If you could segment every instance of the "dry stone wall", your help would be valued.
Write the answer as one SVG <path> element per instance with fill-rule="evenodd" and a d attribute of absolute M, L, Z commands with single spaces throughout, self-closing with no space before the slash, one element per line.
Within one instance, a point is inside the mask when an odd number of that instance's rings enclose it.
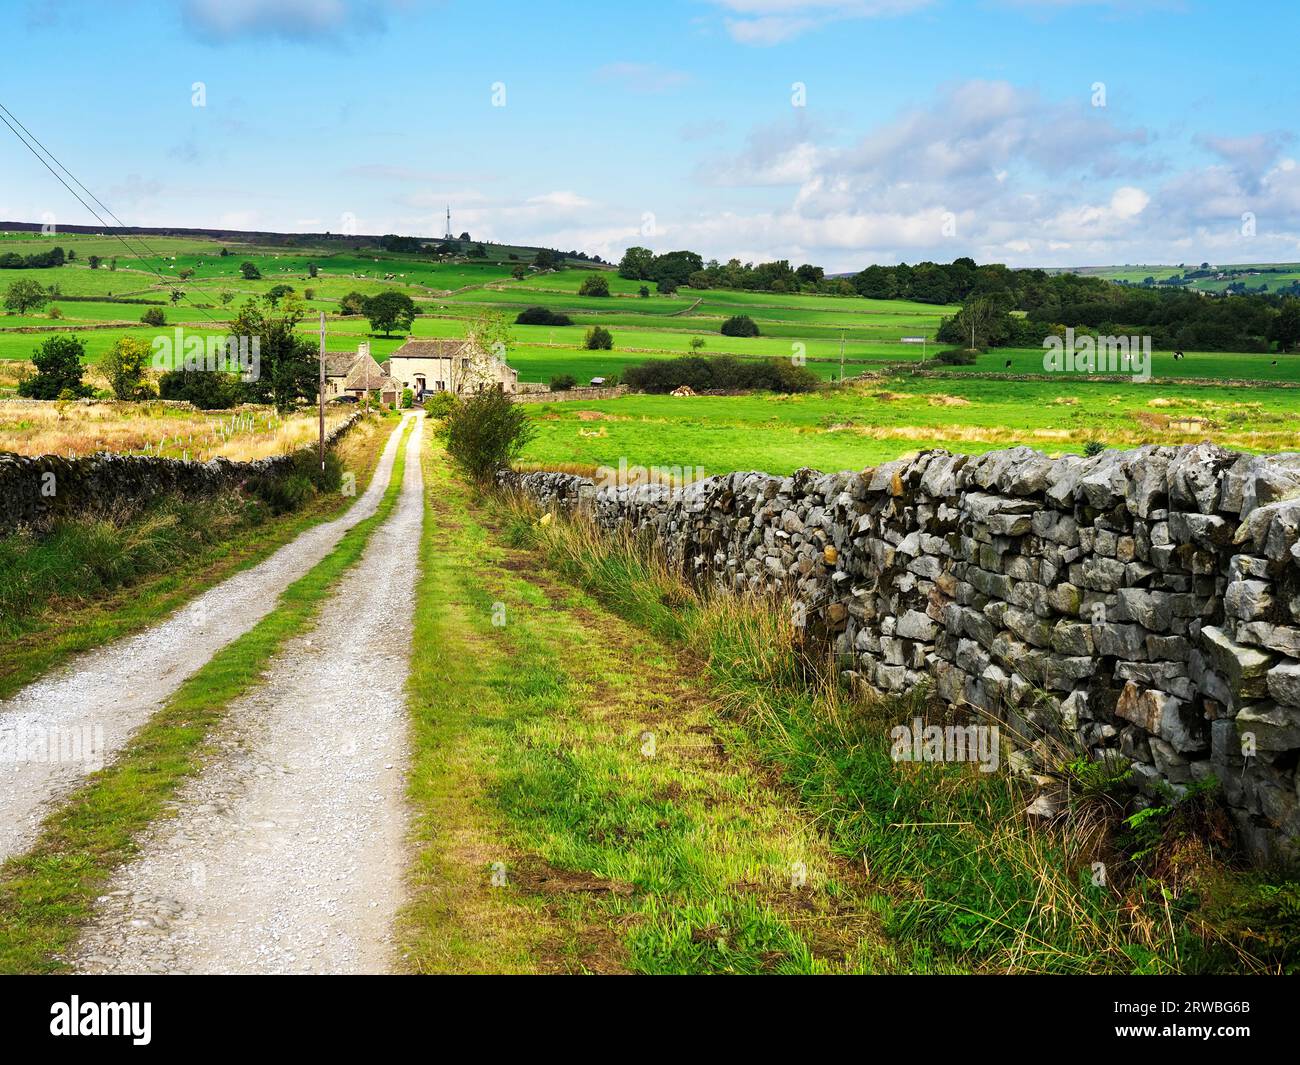
<path fill-rule="evenodd" d="M 236 462 L 220 458 L 204 463 L 103 452 L 79 458 L 63 458 L 55 455 L 25 456 L 0 451 L 0 536 L 22 527 L 41 527 L 56 519 L 118 505 L 135 506 L 160 495 L 209 496 L 233 489 L 254 477 L 284 475 L 292 469 L 295 455 L 279 455 L 248 462 Z M 333 447 L 353 426 L 360 415 L 355 413 L 328 435 L 327 446 Z"/>
<path fill-rule="evenodd" d="M 797 619 L 831 642 L 846 672 L 885 692 L 901 692 L 927 681 L 944 701 L 977 706 L 1007 722 L 1026 745 L 1018 764 L 1032 763 L 1049 733 L 1070 739 L 1096 757 L 1121 757 L 1131 763 L 1134 781 L 1152 800 L 1210 777 L 1217 778 L 1246 849 L 1259 860 L 1296 861 L 1300 849 L 1300 455 L 1251 456 L 1205 444 L 1178 448 L 1154 447 L 1052 459 L 1026 448 L 969 456 L 937 450 L 861 472 L 826 474 L 804 469 L 786 478 L 748 471 L 710 478 L 683 489 L 604 487 L 568 474 L 536 473 L 506 477 L 544 507 L 587 511 L 601 527 L 650 535 L 687 577 L 740 592 L 782 589 L 792 598 Z"/>

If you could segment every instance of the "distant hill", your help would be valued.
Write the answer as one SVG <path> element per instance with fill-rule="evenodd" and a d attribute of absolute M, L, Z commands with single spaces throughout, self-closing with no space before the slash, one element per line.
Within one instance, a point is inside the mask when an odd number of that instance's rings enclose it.
<path fill-rule="evenodd" d="M 118 234 L 128 236 L 202 238 L 228 243 L 238 243 L 269 247 L 368 250 L 384 248 L 384 240 L 393 238 L 394 234 L 297 233 L 240 230 L 224 228 L 164 227 L 111 227 L 59 224 L 59 232 L 87 235 Z M 480 258 L 484 262 L 504 263 L 518 261 L 530 261 L 541 251 L 552 251 L 563 265 L 599 267 L 609 266 L 599 258 L 576 250 L 543 249 L 537 246 L 507 245 L 484 241 L 415 236 L 397 238 L 413 242 L 412 252 L 421 244 L 436 248 L 445 248 L 457 255 Z M 43 224 L 23 221 L 0 221 L 0 232 L 40 232 Z M 482 256 L 471 255 L 475 248 L 482 249 Z"/>
<path fill-rule="evenodd" d="M 1047 269 L 1050 274 L 1071 274 L 1100 277 L 1121 284 L 1151 287 L 1178 287 L 1213 293 L 1261 293 L 1300 295 L 1300 263 L 1213 264 L 1203 262 L 1173 265 L 1134 264 Z"/>

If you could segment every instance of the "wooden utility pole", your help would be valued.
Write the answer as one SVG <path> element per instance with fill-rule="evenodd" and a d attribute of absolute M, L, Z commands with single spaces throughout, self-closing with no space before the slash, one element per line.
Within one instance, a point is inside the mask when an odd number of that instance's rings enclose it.
<path fill-rule="evenodd" d="M 845 334 L 842 330 L 840 341 L 839 360 L 839 377 L 841 384 L 844 379 L 844 354 Z"/>
<path fill-rule="evenodd" d="M 323 474 L 325 467 L 325 398 L 326 376 L 326 328 L 325 311 L 320 311 L 319 375 L 318 405 L 319 423 L 319 454 L 320 468 Z"/>

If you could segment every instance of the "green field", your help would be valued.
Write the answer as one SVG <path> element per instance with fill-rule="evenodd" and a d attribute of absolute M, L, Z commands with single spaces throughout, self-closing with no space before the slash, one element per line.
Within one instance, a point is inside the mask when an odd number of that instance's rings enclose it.
<path fill-rule="evenodd" d="M 576 294 L 591 270 L 570 268 L 514 279 L 510 273 L 531 254 L 495 247 L 489 261 L 437 261 L 421 256 L 350 249 L 244 245 L 192 238 L 129 238 L 152 253 L 141 263 L 110 237 L 59 234 L 58 243 L 77 252 L 77 260 L 59 269 L 0 271 L 0 290 L 21 277 L 58 287 L 58 294 L 39 312 L 0 317 L 0 395 L 45 334 L 21 330 L 71 330 L 81 337 L 93 364 L 124 334 L 150 339 L 161 331 L 137 323 L 149 305 L 162 306 L 171 327 L 221 331 L 242 302 L 280 284 L 291 285 L 312 313 L 301 329 L 315 336 L 318 312 L 326 312 L 329 350 L 348 350 L 365 340 L 381 362 L 407 337 L 371 335 L 367 320 L 338 314 L 340 296 L 395 288 L 411 295 L 420 312 L 410 332 L 414 337 L 461 337 L 475 317 L 488 311 L 514 316 L 526 306 L 541 305 L 573 317 L 570 327 L 514 326 L 508 358 L 524 382 L 545 382 L 557 374 L 607 378 L 648 359 L 691 355 L 693 338 L 703 340 L 702 354 L 801 360 L 822 380 L 872 375 L 860 385 L 804 397 L 630 397 L 606 403 L 545 405 L 533 408 L 540 429 L 525 461 L 591 467 L 618 462 L 789 471 L 803 465 L 853 469 L 932 445 L 974 451 L 1025 443 L 1050 451 L 1080 450 L 1089 439 L 1122 446 L 1210 439 L 1257 451 L 1300 448 L 1292 423 L 1300 392 L 1269 385 L 1300 385 L 1300 356 L 1189 352 L 1180 361 L 1167 351 L 1154 352 L 1149 383 L 1115 384 L 1067 374 L 1044 377 L 1041 349 L 991 350 L 970 367 L 922 367 L 942 376 L 917 378 L 906 371 L 921 364 L 922 346 L 900 343 L 901 336 L 933 336 L 953 307 L 842 296 L 713 290 L 639 296 L 641 285 L 605 270 L 612 294 L 602 298 Z M 719 333 L 725 317 L 746 313 L 760 325 L 758 338 L 731 338 Z M 55 238 L 4 233 L 0 250 L 29 253 L 49 247 Z M 583 334 L 598 323 L 614 334 L 613 351 L 585 351 Z M 1105 268 L 1114 276 L 1140 281 L 1157 267 Z M 263 278 L 247 282 L 239 272 L 243 261 L 256 262 Z M 85 260 L 94 253 L 106 264 L 92 271 Z M 1233 381 L 1259 382 L 1250 388 L 1216 386 Z M 184 282 L 174 276 L 184 269 L 195 273 Z"/>

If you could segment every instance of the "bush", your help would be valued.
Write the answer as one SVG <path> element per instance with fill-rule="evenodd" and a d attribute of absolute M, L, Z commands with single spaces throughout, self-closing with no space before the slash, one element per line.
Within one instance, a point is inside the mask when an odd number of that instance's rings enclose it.
<path fill-rule="evenodd" d="M 445 417 L 456 407 L 456 398 L 454 394 L 446 391 L 433 393 L 424 403 L 424 409 L 429 416 L 440 419 Z"/>
<path fill-rule="evenodd" d="M 163 307 L 151 307 L 144 312 L 141 318 L 143 324 L 155 327 L 161 327 L 166 325 L 166 316 Z"/>
<path fill-rule="evenodd" d="M 414 402 L 414 391 L 410 388 L 405 388 L 402 393 L 401 400 L 401 409 L 412 409 Z"/>
<path fill-rule="evenodd" d="M 794 365 L 788 360 L 775 358 L 743 360 L 725 356 L 715 357 L 686 356 L 681 358 L 653 360 L 624 370 L 623 382 L 632 389 L 649 393 L 664 394 L 684 385 L 697 392 L 720 390 L 763 390 L 784 393 L 811 392 L 820 386 L 819 380 L 811 371 Z"/>
<path fill-rule="evenodd" d="M 723 335 L 737 337 L 753 337 L 758 336 L 760 332 L 756 323 L 747 315 L 737 315 L 726 320 L 722 325 L 720 331 Z"/>
<path fill-rule="evenodd" d="M 523 405 L 514 403 L 499 386 L 477 393 L 458 403 L 441 424 L 438 434 L 444 441 L 449 456 L 466 476 L 483 486 L 490 484 L 498 470 L 507 467 L 518 455 L 535 434 L 535 427 Z"/>
<path fill-rule="evenodd" d="M 273 513 L 278 515 L 298 509 L 319 492 L 338 491 L 342 484 L 343 462 L 334 450 L 326 450 L 324 469 L 321 468 L 315 448 L 303 448 L 295 453 L 291 469 L 278 475 L 264 474 L 249 480 L 248 489 L 266 504 Z"/>
<path fill-rule="evenodd" d="M 584 296 L 609 297 L 610 293 L 608 279 L 600 274 L 592 274 L 584 279 L 577 294 Z"/>
<path fill-rule="evenodd" d="M 962 366 L 975 365 L 980 353 L 979 349 L 963 348 L 954 348 L 941 351 L 934 357 L 934 361 L 945 365 Z"/>
<path fill-rule="evenodd" d="M 159 379 L 159 394 L 161 399 L 186 401 L 203 410 L 227 409 L 237 405 L 244 398 L 241 382 L 233 375 L 217 371 L 183 370 L 165 371 Z"/>
<path fill-rule="evenodd" d="M 573 324 L 571 317 L 562 313 L 554 312 L 544 306 L 534 306 L 521 311 L 516 318 L 516 324 L 525 325 L 568 326 Z"/>
<path fill-rule="evenodd" d="M 32 358 L 38 373 L 18 381 L 17 390 L 21 397 L 47 400 L 61 398 L 77 398 L 91 395 L 93 391 L 82 383 L 83 368 L 82 361 L 86 349 L 80 338 L 70 335 L 51 335 L 37 347 Z"/>
<path fill-rule="evenodd" d="M 550 386 L 553 391 L 567 391 L 573 389 L 578 383 L 576 378 L 573 375 L 567 374 L 553 376 L 550 381 Z"/>
<path fill-rule="evenodd" d="M 589 350 L 612 350 L 613 344 L 613 336 L 609 330 L 601 326 L 594 326 L 587 330 L 584 339 L 584 347 Z"/>

